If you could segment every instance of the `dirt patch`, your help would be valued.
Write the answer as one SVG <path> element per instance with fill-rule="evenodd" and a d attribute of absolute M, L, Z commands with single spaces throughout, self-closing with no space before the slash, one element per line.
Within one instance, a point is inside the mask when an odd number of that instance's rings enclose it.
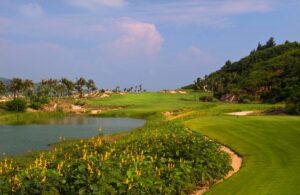
<path fill-rule="evenodd" d="M 185 91 L 178 91 L 179 94 L 187 94 L 187 92 Z"/>
<path fill-rule="evenodd" d="M 165 112 L 162 114 L 166 117 L 174 116 L 172 115 L 175 113 L 172 112 Z"/>
<path fill-rule="evenodd" d="M 104 111 L 100 109 L 97 110 L 91 110 L 90 114 L 95 115 L 99 114 Z"/>
<path fill-rule="evenodd" d="M 230 156 L 231 160 L 231 165 L 233 170 L 229 171 L 225 178 L 215 182 L 216 183 L 220 183 L 227 179 L 233 175 L 240 170 L 240 169 L 242 165 L 242 158 L 240 157 L 236 154 L 229 148 L 224 146 L 221 146 L 221 150 L 228 154 Z M 192 195 L 201 195 L 205 192 L 209 190 L 209 186 L 205 186 L 203 187 L 202 187 L 198 190 L 192 193 Z"/>
<path fill-rule="evenodd" d="M 180 118 L 184 118 L 189 116 L 193 114 L 194 112 L 194 111 L 186 109 L 182 109 L 178 110 L 175 110 L 171 112 L 170 111 L 164 112 L 162 113 L 164 117 L 168 120 L 172 120 Z"/>
<path fill-rule="evenodd" d="M 240 112 L 225 113 L 228 115 L 239 116 L 245 116 L 255 113 L 254 111 L 242 111 Z"/>
<path fill-rule="evenodd" d="M 0 103 L 6 102 L 11 100 L 14 98 L 10 97 L 2 96 L 0 98 Z"/>
<path fill-rule="evenodd" d="M 110 97 L 110 95 L 105 93 L 106 94 L 101 95 L 100 98 L 105 98 Z"/>
<path fill-rule="evenodd" d="M 159 92 L 163 93 L 176 94 L 187 94 L 187 92 L 186 91 L 178 90 L 163 90 Z"/>
<path fill-rule="evenodd" d="M 27 112 L 29 112 L 34 113 L 39 111 L 31 108 L 27 108 L 26 111 Z"/>
<path fill-rule="evenodd" d="M 86 111 L 86 109 L 81 106 L 75 105 L 71 105 L 71 111 L 69 111 L 77 114 L 81 113 L 85 113 Z"/>

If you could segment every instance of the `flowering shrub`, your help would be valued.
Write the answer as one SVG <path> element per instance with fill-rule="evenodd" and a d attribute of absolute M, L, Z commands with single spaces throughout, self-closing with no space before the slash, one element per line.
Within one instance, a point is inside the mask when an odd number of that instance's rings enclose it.
<path fill-rule="evenodd" d="M 82 140 L 71 147 L 67 146 L 57 148 L 52 151 L 45 153 L 41 153 L 35 161 L 28 165 L 18 165 L 14 161 L 5 159 L 0 165 L 0 194 L 14 193 L 21 194 L 39 194 L 43 193 L 60 194 L 172 194 L 188 193 L 198 184 L 203 185 L 208 184 L 225 176 L 230 169 L 230 159 L 226 153 L 220 151 L 219 146 L 215 143 L 206 139 L 201 135 L 196 133 L 190 132 L 179 125 L 166 123 L 161 130 L 145 129 L 134 132 L 120 140 L 113 142 L 109 142 L 102 136 L 95 137 L 85 141 Z"/>

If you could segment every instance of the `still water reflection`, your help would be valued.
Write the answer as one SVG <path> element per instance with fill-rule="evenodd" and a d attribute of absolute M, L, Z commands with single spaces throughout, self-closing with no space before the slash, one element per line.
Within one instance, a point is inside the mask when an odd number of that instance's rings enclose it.
<path fill-rule="evenodd" d="M 104 134 L 125 131 L 141 126 L 145 123 L 143 120 L 125 118 L 109 118 L 87 117 L 65 117 L 64 119 L 58 120 L 50 120 L 48 124 L 17 125 L 0 125 L 0 155 L 4 153 L 11 155 L 19 154 L 23 153 L 27 151 L 36 150 L 43 150 L 48 148 L 48 145 L 57 142 L 62 138 L 67 139 L 86 138 L 98 135 L 99 133 L 98 129 L 101 128 Z"/>

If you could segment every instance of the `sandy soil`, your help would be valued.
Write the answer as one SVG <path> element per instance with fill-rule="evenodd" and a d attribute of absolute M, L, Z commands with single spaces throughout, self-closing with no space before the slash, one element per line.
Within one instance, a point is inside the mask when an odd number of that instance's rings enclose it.
<path fill-rule="evenodd" d="M 176 90 L 163 90 L 159 92 L 164 93 L 177 94 L 187 94 L 187 92 L 186 91 Z"/>
<path fill-rule="evenodd" d="M 233 169 L 234 170 L 229 171 L 227 175 L 226 175 L 224 179 L 218 181 L 215 183 L 219 183 L 230 177 L 234 174 L 239 171 L 242 165 L 242 158 L 240 157 L 231 150 L 231 149 L 224 146 L 223 147 L 222 145 L 221 150 L 225 152 L 230 156 L 231 160 L 232 160 L 231 165 Z M 209 186 L 205 186 L 192 193 L 192 195 L 201 195 L 205 192 L 209 190 Z"/>
<path fill-rule="evenodd" d="M 166 117 L 169 117 L 173 115 L 173 112 L 165 112 L 162 114 Z"/>
<path fill-rule="evenodd" d="M 97 110 L 91 110 L 91 113 L 89 114 L 95 115 L 103 112 L 103 110 L 99 109 Z"/>
<path fill-rule="evenodd" d="M 100 98 L 103 98 L 110 97 L 110 95 L 105 93 L 106 94 L 101 95 Z"/>
<path fill-rule="evenodd" d="M 240 116 L 244 116 L 249 115 L 254 113 L 254 111 L 242 111 L 240 112 L 226 113 L 227 115 Z"/>

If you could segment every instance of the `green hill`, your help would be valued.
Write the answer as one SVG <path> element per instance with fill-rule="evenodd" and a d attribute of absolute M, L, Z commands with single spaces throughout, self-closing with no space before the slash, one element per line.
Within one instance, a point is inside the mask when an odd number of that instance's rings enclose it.
<path fill-rule="evenodd" d="M 202 85 L 207 85 L 207 89 L 211 90 L 214 94 L 214 96 L 224 101 L 235 101 L 244 102 L 256 100 L 273 103 L 282 102 L 289 99 L 300 91 L 300 44 L 297 42 L 285 42 L 284 44 L 276 46 L 274 41 L 271 39 L 263 46 L 259 44 L 258 48 L 252 51 L 251 54 L 236 62 L 227 61 L 221 69 L 205 77 L 203 81 Z M 270 40 L 274 42 L 270 44 Z"/>

